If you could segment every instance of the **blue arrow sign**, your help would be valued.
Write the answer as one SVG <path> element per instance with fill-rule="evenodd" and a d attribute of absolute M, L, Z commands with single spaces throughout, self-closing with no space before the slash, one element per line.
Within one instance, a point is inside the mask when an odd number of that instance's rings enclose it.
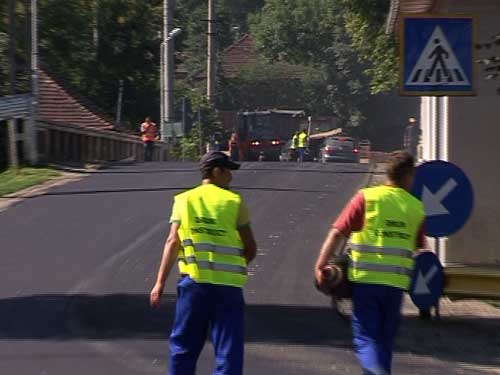
<path fill-rule="evenodd" d="M 433 306 L 436 306 L 442 293 L 444 284 L 444 275 L 443 268 L 439 260 L 435 254 L 431 252 L 424 252 L 415 257 L 415 265 L 409 291 L 410 296 L 413 302 L 419 309 L 426 310 Z"/>
<path fill-rule="evenodd" d="M 474 95 L 473 54 L 473 18 L 469 16 L 436 16 L 427 15 L 423 16 L 407 16 L 402 19 L 401 57 L 400 62 L 401 66 L 400 85 L 402 95 Z"/>
<path fill-rule="evenodd" d="M 433 237 L 442 237 L 450 235 L 458 231 L 465 223 L 468 219 L 472 211 L 473 205 L 473 191 L 471 183 L 463 171 L 454 164 L 439 160 L 424 163 L 417 167 L 414 185 L 412 191 L 413 194 L 423 202 L 426 216 L 425 223 L 426 235 Z"/>

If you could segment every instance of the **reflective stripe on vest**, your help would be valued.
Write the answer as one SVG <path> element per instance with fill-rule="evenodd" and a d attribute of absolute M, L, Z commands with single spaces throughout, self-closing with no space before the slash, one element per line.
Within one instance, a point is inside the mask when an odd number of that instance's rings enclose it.
<path fill-rule="evenodd" d="M 205 184 L 174 197 L 180 218 L 179 236 L 183 247 L 178 256 L 179 271 L 188 275 L 197 282 L 241 287 L 247 282 L 247 265 L 244 253 L 243 244 L 236 226 L 240 208 L 241 199 L 238 194 L 211 184 Z"/>
<path fill-rule="evenodd" d="M 247 267 L 235 265 L 205 261 L 199 261 L 195 256 L 191 256 L 186 258 L 186 264 L 195 264 L 202 269 L 219 271 L 232 272 L 247 275 Z"/>
<path fill-rule="evenodd" d="M 405 249 L 389 248 L 383 248 L 374 246 L 364 245 L 352 244 L 352 243 L 348 246 L 352 249 L 357 251 L 361 253 L 372 254 L 377 254 L 388 255 L 399 256 L 403 257 L 412 258 L 413 254 L 413 251 Z"/>
<path fill-rule="evenodd" d="M 384 272 L 388 272 L 403 275 L 411 276 L 413 270 L 404 267 L 389 265 L 369 263 L 363 262 L 356 262 L 350 261 L 350 265 L 358 270 L 369 271 Z"/>
<path fill-rule="evenodd" d="M 424 218 L 424 212 L 422 203 L 403 189 L 389 186 L 379 186 L 362 190 L 365 201 L 365 218 L 363 228 L 360 232 L 353 232 L 350 241 L 351 256 L 352 260 L 349 270 L 349 279 L 354 282 L 387 285 L 407 290 L 409 284 L 414 262 L 412 257 L 415 250 L 418 231 Z"/>
<path fill-rule="evenodd" d="M 207 243 L 200 243 L 194 244 L 191 239 L 187 239 L 183 240 L 183 247 L 189 246 L 193 246 L 196 251 L 204 251 L 222 254 L 231 255 L 236 255 L 243 256 L 243 249 L 216 245 Z"/>

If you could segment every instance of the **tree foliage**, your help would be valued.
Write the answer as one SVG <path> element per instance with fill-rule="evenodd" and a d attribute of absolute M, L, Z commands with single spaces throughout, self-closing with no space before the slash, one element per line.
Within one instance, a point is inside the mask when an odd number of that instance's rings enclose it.
<path fill-rule="evenodd" d="M 396 87 L 398 80 L 398 64 L 396 43 L 394 37 L 385 33 L 385 26 L 390 4 L 390 0 L 342 0 L 342 4 L 344 9 L 343 13 L 347 32 L 351 39 L 352 45 L 356 50 L 361 59 L 366 65 L 364 72 L 370 79 L 370 88 L 372 94 L 386 92 Z"/>
<path fill-rule="evenodd" d="M 265 102 L 277 107 L 299 108 L 315 114 L 336 114 L 342 125 L 359 125 L 364 121 L 363 108 L 369 94 L 386 90 L 394 85 L 396 72 L 393 41 L 384 35 L 383 30 L 389 0 L 216 0 L 216 42 L 219 54 L 243 34 L 251 31 L 268 60 L 245 68 L 235 78 L 219 77 L 218 105 L 222 108 L 256 108 Z M 39 0 L 39 16 L 40 54 L 42 66 L 71 85 L 76 91 L 98 105 L 105 112 L 113 116 L 116 109 L 119 81 L 124 80 L 123 119 L 134 129 L 146 114 L 158 118 L 160 102 L 159 79 L 163 0 Z M 195 77 L 205 70 L 206 64 L 207 0 L 176 0 L 174 25 L 184 30 L 176 40 L 176 65 L 188 72 L 188 77 Z M 180 113 L 180 100 L 187 97 L 193 108 L 199 105 L 208 113 L 211 107 L 202 101 L 206 89 L 188 80 L 184 82 L 175 81 L 176 112 Z M 26 30 L 25 0 L 17 0 L 16 15 L 18 33 L 16 42 L 18 61 L 26 73 L 29 59 Z M 0 3 L 0 94 L 6 93 L 7 71 L 7 1 Z M 291 79 L 279 79 L 286 63 L 303 66 L 302 72 Z"/>
<path fill-rule="evenodd" d="M 271 62 L 284 61 L 307 66 L 319 72 L 323 81 L 316 81 L 315 88 L 311 93 L 314 97 L 309 100 L 319 100 L 323 109 L 336 115 L 341 126 L 358 126 L 363 122 L 362 107 L 368 94 L 368 80 L 362 73 L 365 67 L 360 61 L 358 54 L 352 47 L 350 39 L 344 24 L 342 3 L 336 0 L 268 0 L 261 12 L 252 18 L 251 32 L 256 38 L 258 47 L 262 50 Z"/>

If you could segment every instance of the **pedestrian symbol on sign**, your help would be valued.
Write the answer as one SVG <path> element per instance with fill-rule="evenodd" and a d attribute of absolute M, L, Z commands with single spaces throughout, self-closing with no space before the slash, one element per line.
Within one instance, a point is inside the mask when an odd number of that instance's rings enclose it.
<path fill-rule="evenodd" d="M 407 86 L 445 85 L 454 86 L 470 85 L 470 84 L 446 37 L 440 27 L 436 26 L 411 73 L 406 82 Z"/>

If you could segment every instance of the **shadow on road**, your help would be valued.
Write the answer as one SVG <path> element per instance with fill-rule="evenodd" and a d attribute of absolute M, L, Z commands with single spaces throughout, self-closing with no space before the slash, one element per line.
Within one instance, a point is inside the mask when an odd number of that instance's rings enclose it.
<path fill-rule="evenodd" d="M 148 304 L 149 296 L 145 294 L 114 294 L 110 295 L 42 295 L 4 299 L 0 301 L 0 340 L 49 340 L 94 339 L 116 340 L 136 338 L 140 339 L 167 340 L 173 321 L 175 297 L 171 295 L 165 296 L 162 307 L 158 310 L 152 310 Z M 465 316 L 446 319 L 440 322 L 425 322 L 415 318 L 406 318 L 402 325 L 397 343 L 397 351 L 435 357 L 450 361 L 474 363 L 479 365 L 500 366 L 500 320 Z M 248 305 L 246 311 L 246 341 L 256 343 L 351 348 L 351 336 L 349 324 L 338 317 L 331 309 L 322 307 L 272 305 Z"/>

